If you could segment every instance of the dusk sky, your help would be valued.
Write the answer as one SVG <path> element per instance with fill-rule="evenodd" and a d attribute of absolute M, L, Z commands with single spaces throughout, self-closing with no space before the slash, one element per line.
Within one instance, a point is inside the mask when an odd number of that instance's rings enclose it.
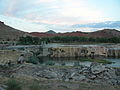
<path fill-rule="evenodd" d="M 69 31 L 74 31 L 74 27 L 70 29 L 69 25 L 80 24 L 95 23 L 109 21 L 120 21 L 120 0 L 0 0 L 0 21 L 2 21 L 6 24 L 18 29 L 29 32 L 42 32 L 50 30 L 54 30 L 58 32 Z M 84 31 L 86 29 L 82 29 L 81 27 L 80 31 Z"/>

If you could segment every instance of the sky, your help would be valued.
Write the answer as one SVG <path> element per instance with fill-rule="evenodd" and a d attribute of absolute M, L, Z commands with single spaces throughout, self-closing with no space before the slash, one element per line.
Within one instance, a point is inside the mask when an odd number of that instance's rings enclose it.
<path fill-rule="evenodd" d="M 59 32 L 65 32 L 74 31 L 74 28 L 69 27 L 72 25 L 79 24 L 96 23 L 108 21 L 120 21 L 120 0 L 0 0 L 0 21 L 2 21 L 6 24 L 18 29 L 29 32 L 42 32 L 47 31 L 52 29 L 53 30 Z M 78 30 L 82 31 L 86 31 L 89 29 L 83 29 L 83 28 Z"/>

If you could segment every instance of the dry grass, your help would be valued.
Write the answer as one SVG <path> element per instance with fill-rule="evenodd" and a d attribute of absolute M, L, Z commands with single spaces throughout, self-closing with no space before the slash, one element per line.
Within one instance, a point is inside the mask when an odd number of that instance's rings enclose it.
<path fill-rule="evenodd" d="M 20 52 L 19 51 L 9 50 L 0 50 L 0 64 L 4 64 L 10 60 L 12 61 L 16 61 L 20 55 Z"/>
<path fill-rule="evenodd" d="M 49 80 L 38 78 L 34 78 L 30 76 L 18 76 L 14 78 L 9 79 L 11 78 L 0 78 L 0 83 L 4 84 L 8 82 L 8 81 L 12 79 L 13 81 L 13 79 L 20 83 L 20 85 L 22 89 L 23 90 L 120 90 L 120 86 L 119 86 L 103 85 L 90 83 L 82 82 L 77 82 L 79 81 L 75 82 L 68 82 L 53 80 Z"/>

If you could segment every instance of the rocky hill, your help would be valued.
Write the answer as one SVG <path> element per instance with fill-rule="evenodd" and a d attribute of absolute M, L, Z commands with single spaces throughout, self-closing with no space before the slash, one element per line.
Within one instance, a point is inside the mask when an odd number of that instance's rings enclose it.
<path fill-rule="evenodd" d="M 105 30 L 101 30 L 94 32 L 89 33 L 88 36 L 89 37 L 98 38 L 96 37 L 102 38 L 100 37 L 109 38 L 116 37 L 120 37 L 120 31 L 113 29 L 103 29 Z"/>
<path fill-rule="evenodd" d="M 18 40 L 19 38 L 20 37 L 28 34 L 28 33 L 18 30 L 4 24 L 5 23 L 0 21 L 0 41 L 4 40 L 7 41 L 14 40 Z"/>
<path fill-rule="evenodd" d="M 50 30 L 45 33 L 52 34 L 56 34 L 56 32 L 52 30 Z"/>
<path fill-rule="evenodd" d="M 95 38 L 100 37 L 98 38 L 102 37 L 107 38 L 116 37 L 120 37 L 120 31 L 113 29 L 102 29 L 104 30 L 94 31 L 96 32 L 91 32 L 87 33 L 78 31 L 74 32 L 58 33 L 53 33 L 55 34 L 47 33 L 40 33 L 36 32 L 30 33 L 32 36 L 43 37 L 47 37 L 60 36 L 72 36 L 85 37 L 90 37 Z"/>

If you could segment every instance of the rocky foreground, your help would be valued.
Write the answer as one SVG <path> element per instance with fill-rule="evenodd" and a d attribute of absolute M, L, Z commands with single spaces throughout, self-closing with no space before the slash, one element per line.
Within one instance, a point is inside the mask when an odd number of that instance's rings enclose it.
<path fill-rule="evenodd" d="M 97 83 L 106 84 L 110 84 L 114 85 L 116 84 L 120 84 L 120 71 L 119 69 L 115 69 L 107 67 L 104 66 L 104 65 L 96 63 L 92 63 L 90 67 L 85 66 L 73 67 L 61 67 L 49 66 L 51 67 L 47 66 L 48 67 L 44 66 L 42 66 L 28 65 L 30 64 L 26 65 L 22 65 L 21 69 L 17 70 L 16 72 L 11 75 L 14 76 L 14 77 L 18 75 L 28 75 L 39 78 L 53 79 L 55 80 L 72 81 L 83 81 Z"/>
<path fill-rule="evenodd" d="M 83 82 L 96 84 L 105 85 L 120 85 L 120 69 L 118 68 L 113 68 L 107 67 L 101 64 L 97 63 L 93 63 L 89 66 L 91 67 L 83 66 L 78 66 L 74 67 L 62 66 L 61 67 L 55 66 L 41 66 L 30 64 L 26 64 L 18 65 L 17 67 L 15 66 L 4 71 L 5 70 L 0 68 L 0 75 L 1 77 L 5 77 L 6 75 L 6 77 L 15 78 L 22 76 L 28 76 L 39 79 L 51 80 L 56 81 L 56 80 L 66 82 Z"/>

